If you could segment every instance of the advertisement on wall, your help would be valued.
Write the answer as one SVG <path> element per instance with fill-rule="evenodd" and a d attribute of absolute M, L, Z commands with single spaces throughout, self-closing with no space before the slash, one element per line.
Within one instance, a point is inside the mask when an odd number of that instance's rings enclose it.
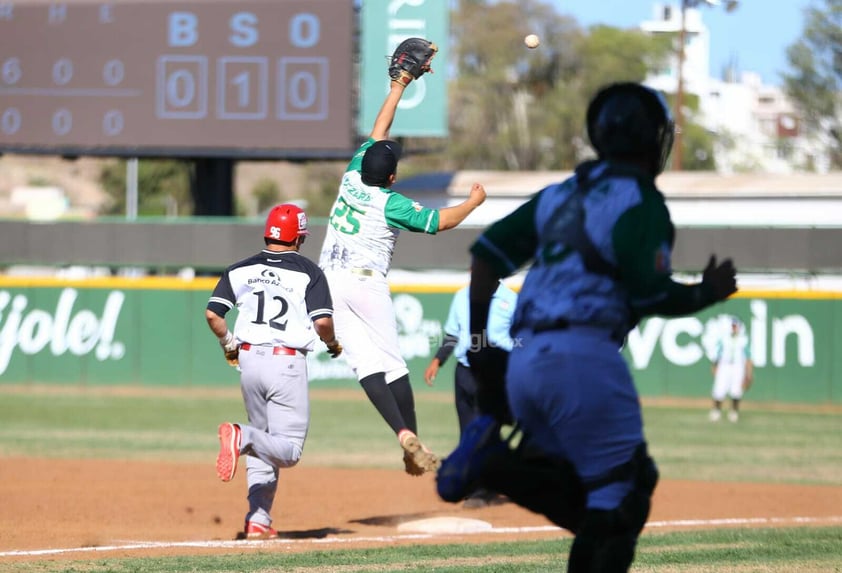
<path fill-rule="evenodd" d="M 0 376 L 8 371 L 12 358 L 36 357 L 43 360 L 67 357 L 91 357 L 100 362 L 108 360 L 119 361 L 124 358 L 126 351 L 125 343 L 115 339 L 115 333 L 125 299 L 125 293 L 116 290 L 107 293 L 102 304 L 94 308 L 79 299 L 79 290 L 67 288 L 60 291 L 55 306 L 45 304 L 39 298 L 20 293 L 13 295 L 7 291 L 0 292 Z"/>
<path fill-rule="evenodd" d="M 78 288 L 68 286 L 49 288 L 0 288 L 0 384 L 44 383 L 118 385 L 131 384 L 162 386 L 219 386 L 237 383 L 237 372 L 227 366 L 203 317 L 209 289 Z M 694 316 L 671 319 L 651 316 L 629 334 L 622 349 L 642 396 L 707 397 L 711 382 L 710 366 L 716 350 L 717 339 L 735 316 L 741 321 L 756 373 L 751 399 L 805 402 L 837 402 L 842 400 L 842 358 L 836 358 L 835 341 L 842 330 L 842 298 L 766 297 L 736 298 Z M 423 370 L 440 345 L 452 292 L 398 292 L 393 295 L 401 347 L 414 383 L 422 386 Z M 331 360 L 320 344 L 308 357 L 309 378 L 313 387 L 356 387 L 356 377 L 342 358 Z M 447 390 L 450 376 L 443 375 L 435 390 Z"/>
<path fill-rule="evenodd" d="M 816 401 L 831 400 L 835 372 L 841 372 L 830 341 L 840 326 L 836 320 L 836 308 L 839 303 L 831 300 L 748 299 L 737 298 L 698 315 L 671 319 L 653 317 L 645 320 L 628 335 L 623 351 L 642 394 L 652 396 L 708 396 L 712 381 L 711 367 L 719 340 L 728 330 L 734 317 L 742 323 L 742 336 L 746 337 L 749 356 L 755 367 L 756 382 L 752 389 L 752 398 Z"/>
<path fill-rule="evenodd" d="M 362 2 L 361 17 L 361 77 L 360 88 L 359 135 L 364 137 L 368 135 L 384 99 L 389 90 L 390 79 L 388 75 L 389 58 L 402 40 L 411 37 L 420 37 L 428 39 L 437 45 L 438 51 L 432 63 L 433 73 L 429 73 L 410 83 L 402 98 L 390 133 L 391 137 L 406 136 L 444 137 L 448 135 L 447 99 L 447 63 L 449 59 L 449 3 L 444 0 L 377 0 Z"/>

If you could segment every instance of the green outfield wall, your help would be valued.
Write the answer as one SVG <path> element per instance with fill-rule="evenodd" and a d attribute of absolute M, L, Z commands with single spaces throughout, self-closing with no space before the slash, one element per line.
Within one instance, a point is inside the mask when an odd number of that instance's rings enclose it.
<path fill-rule="evenodd" d="M 237 384 L 237 372 L 226 364 L 216 341 L 205 323 L 204 309 L 216 279 L 203 278 L 186 281 L 176 278 L 62 280 L 0 277 L 0 384 L 131 385 L 135 386 L 210 387 Z M 711 386 L 710 362 L 717 332 L 726 326 L 729 315 L 738 315 L 745 324 L 755 368 L 755 382 L 750 394 L 752 400 L 816 403 L 842 403 L 842 358 L 834 351 L 842 332 L 842 293 L 783 291 L 748 291 L 701 314 L 677 319 L 649 318 L 630 334 L 624 349 L 642 396 L 707 397 Z M 443 368 L 432 390 L 422 383 L 423 370 L 438 347 L 452 294 L 460 285 L 434 286 L 393 286 L 402 351 L 410 368 L 414 386 L 421 392 L 452 389 L 452 360 Z M 322 346 L 308 357 L 311 387 L 357 387 L 353 374 L 342 359 L 330 360 Z"/>

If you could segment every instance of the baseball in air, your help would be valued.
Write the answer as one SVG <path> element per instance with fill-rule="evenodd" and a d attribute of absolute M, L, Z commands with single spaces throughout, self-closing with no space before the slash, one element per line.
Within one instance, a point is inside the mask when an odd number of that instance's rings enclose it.
<path fill-rule="evenodd" d="M 533 49 L 539 46 L 540 42 L 539 37 L 535 34 L 528 34 L 524 39 L 525 44 L 528 48 Z"/>

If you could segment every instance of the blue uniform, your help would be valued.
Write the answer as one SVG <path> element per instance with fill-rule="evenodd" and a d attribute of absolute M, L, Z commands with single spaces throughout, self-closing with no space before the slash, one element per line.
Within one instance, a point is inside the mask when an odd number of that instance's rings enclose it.
<path fill-rule="evenodd" d="M 702 308 L 713 301 L 700 285 L 686 285 L 673 281 L 670 259 L 674 229 L 662 194 L 655 187 L 653 178 L 641 172 L 600 161 L 567 180 L 543 189 L 522 207 L 490 227 L 472 247 L 473 255 L 491 265 L 496 275 L 506 277 L 531 260 L 532 264 L 519 295 L 511 334 L 521 343 L 513 348 L 508 364 L 506 388 L 511 412 L 539 448 L 551 456 L 570 460 L 585 483 L 596 482 L 629 460 L 645 441 L 639 399 L 629 369 L 619 351 L 620 343 L 639 317 L 649 314 L 684 314 Z M 589 509 L 615 509 L 633 486 L 630 478 L 588 490 L 587 505 Z"/>
<path fill-rule="evenodd" d="M 654 180 L 663 170 L 673 142 L 674 126 L 664 96 L 637 83 L 620 82 L 603 87 L 589 103 L 586 118 L 588 136 L 599 159 L 578 164 L 572 177 L 542 189 L 517 210 L 489 227 L 471 248 L 470 329 L 475 334 L 485 328 L 488 307 L 496 282 L 530 265 L 519 298 L 511 334 L 518 342 L 509 355 L 492 349 L 468 355 L 479 380 L 484 413 L 466 428 L 459 445 L 444 461 L 437 477 L 437 492 L 444 501 L 456 501 L 478 485 L 503 493 L 521 506 L 541 514 L 575 535 L 566 567 L 570 573 L 612 573 L 627 571 L 634 559 L 637 539 L 648 517 L 658 477 L 657 465 L 648 453 L 638 396 L 629 369 L 619 350 L 624 338 L 642 316 L 657 315 L 676 316 L 696 312 L 736 292 L 736 272 L 729 258 L 718 265 L 713 254 L 698 284 L 683 284 L 672 279 L 671 254 L 675 232 L 664 198 Z M 500 437 L 500 424 L 513 421 L 523 433 L 516 446 Z"/>

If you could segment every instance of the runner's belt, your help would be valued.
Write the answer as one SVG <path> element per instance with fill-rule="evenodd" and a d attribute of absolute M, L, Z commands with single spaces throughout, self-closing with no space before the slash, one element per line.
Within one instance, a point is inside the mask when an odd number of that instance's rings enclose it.
<path fill-rule="evenodd" d="M 272 349 L 272 355 L 288 355 L 292 356 L 299 352 L 295 349 L 284 346 L 265 346 L 255 345 L 259 348 Z M 254 346 L 249 343 L 242 343 L 239 350 L 248 351 Z"/>
<path fill-rule="evenodd" d="M 350 268 L 350 272 L 361 276 L 370 277 L 375 276 L 376 272 L 375 270 L 364 268 Z"/>

